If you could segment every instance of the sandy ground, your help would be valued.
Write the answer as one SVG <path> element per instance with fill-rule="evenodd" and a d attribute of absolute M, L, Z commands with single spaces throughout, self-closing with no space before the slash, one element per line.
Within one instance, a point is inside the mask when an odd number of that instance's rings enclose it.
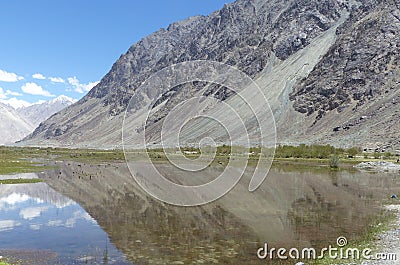
<path fill-rule="evenodd" d="M 400 264 L 400 205 L 389 205 L 385 207 L 391 211 L 395 212 L 397 217 L 395 222 L 391 228 L 387 231 L 379 236 L 376 242 L 378 248 L 377 252 L 387 254 L 391 253 L 395 253 L 397 260 L 373 260 L 365 261 L 360 265 L 396 265 Z"/>

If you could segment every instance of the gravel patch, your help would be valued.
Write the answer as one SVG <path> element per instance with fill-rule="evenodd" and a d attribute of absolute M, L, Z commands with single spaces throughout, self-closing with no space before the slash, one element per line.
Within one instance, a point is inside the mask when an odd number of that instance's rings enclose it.
<path fill-rule="evenodd" d="M 393 265 L 400 264 L 400 205 L 388 205 L 385 209 L 395 212 L 397 217 L 395 222 L 390 229 L 379 236 L 376 242 L 378 248 L 375 254 L 378 252 L 387 254 L 392 253 L 396 253 L 397 260 L 371 260 L 365 261 L 360 265 Z"/>
<path fill-rule="evenodd" d="M 382 161 L 378 161 L 376 162 L 362 162 L 354 167 L 362 170 L 378 171 L 387 172 L 400 172 L 400 164 L 397 164 L 389 162 Z"/>

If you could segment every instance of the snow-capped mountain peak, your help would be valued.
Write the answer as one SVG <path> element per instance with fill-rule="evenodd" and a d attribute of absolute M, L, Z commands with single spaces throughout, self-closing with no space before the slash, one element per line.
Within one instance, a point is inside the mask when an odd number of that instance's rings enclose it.
<path fill-rule="evenodd" d="M 58 97 L 51 100 L 35 104 L 30 106 L 17 109 L 18 113 L 35 126 L 36 128 L 39 124 L 47 119 L 57 112 L 71 105 L 77 101 L 74 99 L 64 95 Z"/>
<path fill-rule="evenodd" d="M 47 101 L 48 104 L 52 104 L 59 103 L 70 105 L 76 102 L 77 102 L 77 100 L 70 97 L 63 95 L 61 95 L 49 101 Z M 46 103 L 45 101 L 44 103 Z"/>
<path fill-rule="evenodd" d="M 18 108 L 14 108 L 7 104 L 2 104 L 0 101 L 0 122 L 1 120 L 0 129 L 0 144 L 8 144 L 20 140 L 31 132 L 41 123 L 59 111 L 78 101 L 68 96 L 63 95 L 48 101 L 41 101 L 28 106 L 22 106 Z"/>

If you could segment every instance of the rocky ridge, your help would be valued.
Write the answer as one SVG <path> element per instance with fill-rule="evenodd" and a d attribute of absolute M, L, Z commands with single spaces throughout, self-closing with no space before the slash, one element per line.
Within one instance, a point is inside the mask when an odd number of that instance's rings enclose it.
<path fill-rule="evenodd" d="M 0 103 L 0 144 L 9 144 L 21 139 L 27 135 L 34 130 L 34 126 L 22 117 L 16 110 L 9 106 L 2 103 Z"/>
<path fill-rule="evenodd" d="M 171 24 L 167 29 L 162 29 L 142 39 L 121 56 L 101 82 L 76 104 L 58 113 L 42 124 L 26 140 L 25 144 L 91 147 L 120 147 L 122 122 L 125 110 L 132 95 L 136 103 L 135 108 L 141 111 L 145 97 L 161 105 L 153 122 L 159 124 L 174 105 L 196 94 L 210 94 L 223 102 L 235 96 L 224 88 L 191 83 L 166 91 L 151 90 L 141 94 L 136 90 L 150 75 L 169 65 L 192 60 L 214 60 L 236 67 L 257 80 L 265 79 L 269 72 L 267 68 L 275 69 L 282 68 L 282 78 L 286 78 L 284 66 L 294 73 L 283 87 L 268 85 L 262 87 L 264 93 L 277 95 L 270 103 L 275 112 L 278 126 L 278 141 L 282 143 L 330 143 L 341 146 L 360 145 L 379 140 L 390 146 L 397 146 L 399 136 L 397 103 L 398 79 L 398 36 L 399 16 L 398 1 L 368 0 L 355 1 L 337 0 L 311 1 L 292 1 L 238 0 L 207 16 L 199 16 Z M 334 29 L 334 38 L 328 36 L 332 41 L 320 42 L 321 55 L 297 70 L 293 68 L 296 62 L 293 58 L 308 59 L 315 55 L 306 48 Z M 297 130 L 293 130 L 291 121 L 295 121 Z"/>
<path fill-rule="evenodd" d="M 36 128 L 41 122 L 46 120 L 59 111 L 71 105 L 78 100 L 62 95 L 61 96 L 45 102 L 39 104 L 35 104 L 30 106 L 17 109 L 18 113 L 22 116 L 27 120 Z"/>
<path fill-rule="evenodd" d="M 34 130 L 39 124 L 47 119 L 57 112 L 74 103 L 76 100 L 62 95 L 49 101 L 29 106 L 16 109 L 6 104 L 0 103 L 0 123 L 1 131 L 0 144 L 12 144 L 22 139 L 34 131 Z"/>

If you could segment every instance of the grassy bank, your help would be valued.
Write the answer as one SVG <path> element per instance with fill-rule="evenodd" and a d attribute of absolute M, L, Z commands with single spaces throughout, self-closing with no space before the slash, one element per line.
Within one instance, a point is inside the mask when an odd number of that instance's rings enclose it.
<path fill-rule="evenodd" d="M 122 150 L 104 150 L 82 149 L 51 148 L 43 148 L 21 147 L 0 147 L 0 157 L 27 159 L 52 160 L 63 160 L 86 161 L 111 161 L 120 160 L 124 159 L 124 155 Z"/>
<path fill-rule="evenodd" d="M 0 175 L 14 174 L 19 173 L 27 173 L 43 171 L 50 168 L 42 164 L 37 161 L 42 161 L 45 152 L 37 150 L 33 148 L 22 148 L 6 147 L 2 146 L 0 149 Z"/>
<path fill-rule="evenodd" d="M 69 161 L 74 161 L 90 163 L 118 161 L 124 161 L 125 158 L 122 150 L 105 150 L 56 148 L 4 147 L 0 147 L 0 174 L 9 174 L 42 171 L 48 169 L 44 164 L 54 160 Z M 383 160 L 395 162 L 398 157 L 388 152 L 384 153 L 367 153 L 356 147 L 347 149 L 338 148 L 328 145 L 303 145 L 296 146 L 277 146 L 275 151 L 274 162 L 308 163 L 325 164 L 333 167 L 337 167 L 341 164 L 356 164 L 364 161 L 377 160 Z M 232 147 L 224 145 L 217 147 L 215 163 L 225 163 L 231 158 Z M 261 148 L 253 147 L 250 150 L 241 148 L 243 154 L 249 154 L 250 159 L 250 163 L 257 161 L 260 157 Z M 162 149 L 147 150 L 152 161 L 165 161 L 166 157 Z M 200 154 L 200 150 L 195 148 L 181 148 L 187 158 L 194 159 L 198 158 Z M 143 152 L 138 151 L 138 155 Z"/>
<path fill-rule="evenodd" d="M 343 248 L 344 254 L 347 249 L 351 249 L 358 248 L 362 254 L 362 250 L 368 248 L 373 250 L 377 250 L 376 241 L 378 236 L 390 229 L 397 215 L 388 210 L 382 210 L 379 214 L 370 220 L 369 225 L 365 229 L 365 231 L 355 240 L 351 241 Z M 353 259 L 343 260 L 334 260 L 330 259 L 327 255 L 322 259 L 317 260 L 311 264 L 318 265 L 326 265 L 348 263 L 356 263 L 361 264 L 363 260 L 362 259 L 358 260 Z M 332 246 L 336 245 L 334 243 Z"/>
<path fill-rule="evenodd" d="M 332 168 L 351 166 L 363 162 L 374 160 L 382 160 L 394 162 L 400 157 L 389 152 L 371 153 L 365 152 L 357 147 L 347 148 L 349 149 L 338 148 L 328 145 L 308 145 L 302 144 L 298 146 L 284 146 L 280 145 L 276 147 L 274 158 L 274 163 L 293 163 L 315 165 L 326 165 Z M 217 148 L 216 155 L 216 161 L 226 161 L 229 159 L 231 151 L 231 147 L 227 146 L 221 146 Z M 249 152 L 250 162 L 257 161 L 260 157 L 261 149 L 257 147 L 253 147 L 248 150 L 243 152 Z M 195 148 L 181 148 L 186 157 L 194 159 L 198 157 L 200 153 L 200 150 Z M 165 158 L 161 149 L 154 149 L 150 150 L 150 157 L 156 160 L 161 160 Z"/>
<path fill-rule="evenodd" d="M 36 178 L 38 179 L 8 179 L 0 180 L 0 184 L 24 184 L 37 183 L 44 182 L 42 181 L 44 180 Z"/>
<path fill-rule="evenodd" d="M 0 175 L 6 175 L 20 173 L 40 172 L 50 168 L 51 167 L 41 166 L 36 163 L 27 160 L 23 160 L 5 157 L 0 157 Z"/>
<path fill-rule="evenodd" d="M 50 169 L 53 167 L 45 165 L 57 160 L 69 161 L 89 162 L 87 163 L 94 162 L 117 161 L 125 159 L 122 150 L 110 150 L 112 151 L 102 150 L 76 149 L 48 148 L 32 148 L 28 147 L 24 148 L 18 147 L 8 147 L 2 146 L 0 149 L 0 175 L 22 173 L 39 172 Z"/>

